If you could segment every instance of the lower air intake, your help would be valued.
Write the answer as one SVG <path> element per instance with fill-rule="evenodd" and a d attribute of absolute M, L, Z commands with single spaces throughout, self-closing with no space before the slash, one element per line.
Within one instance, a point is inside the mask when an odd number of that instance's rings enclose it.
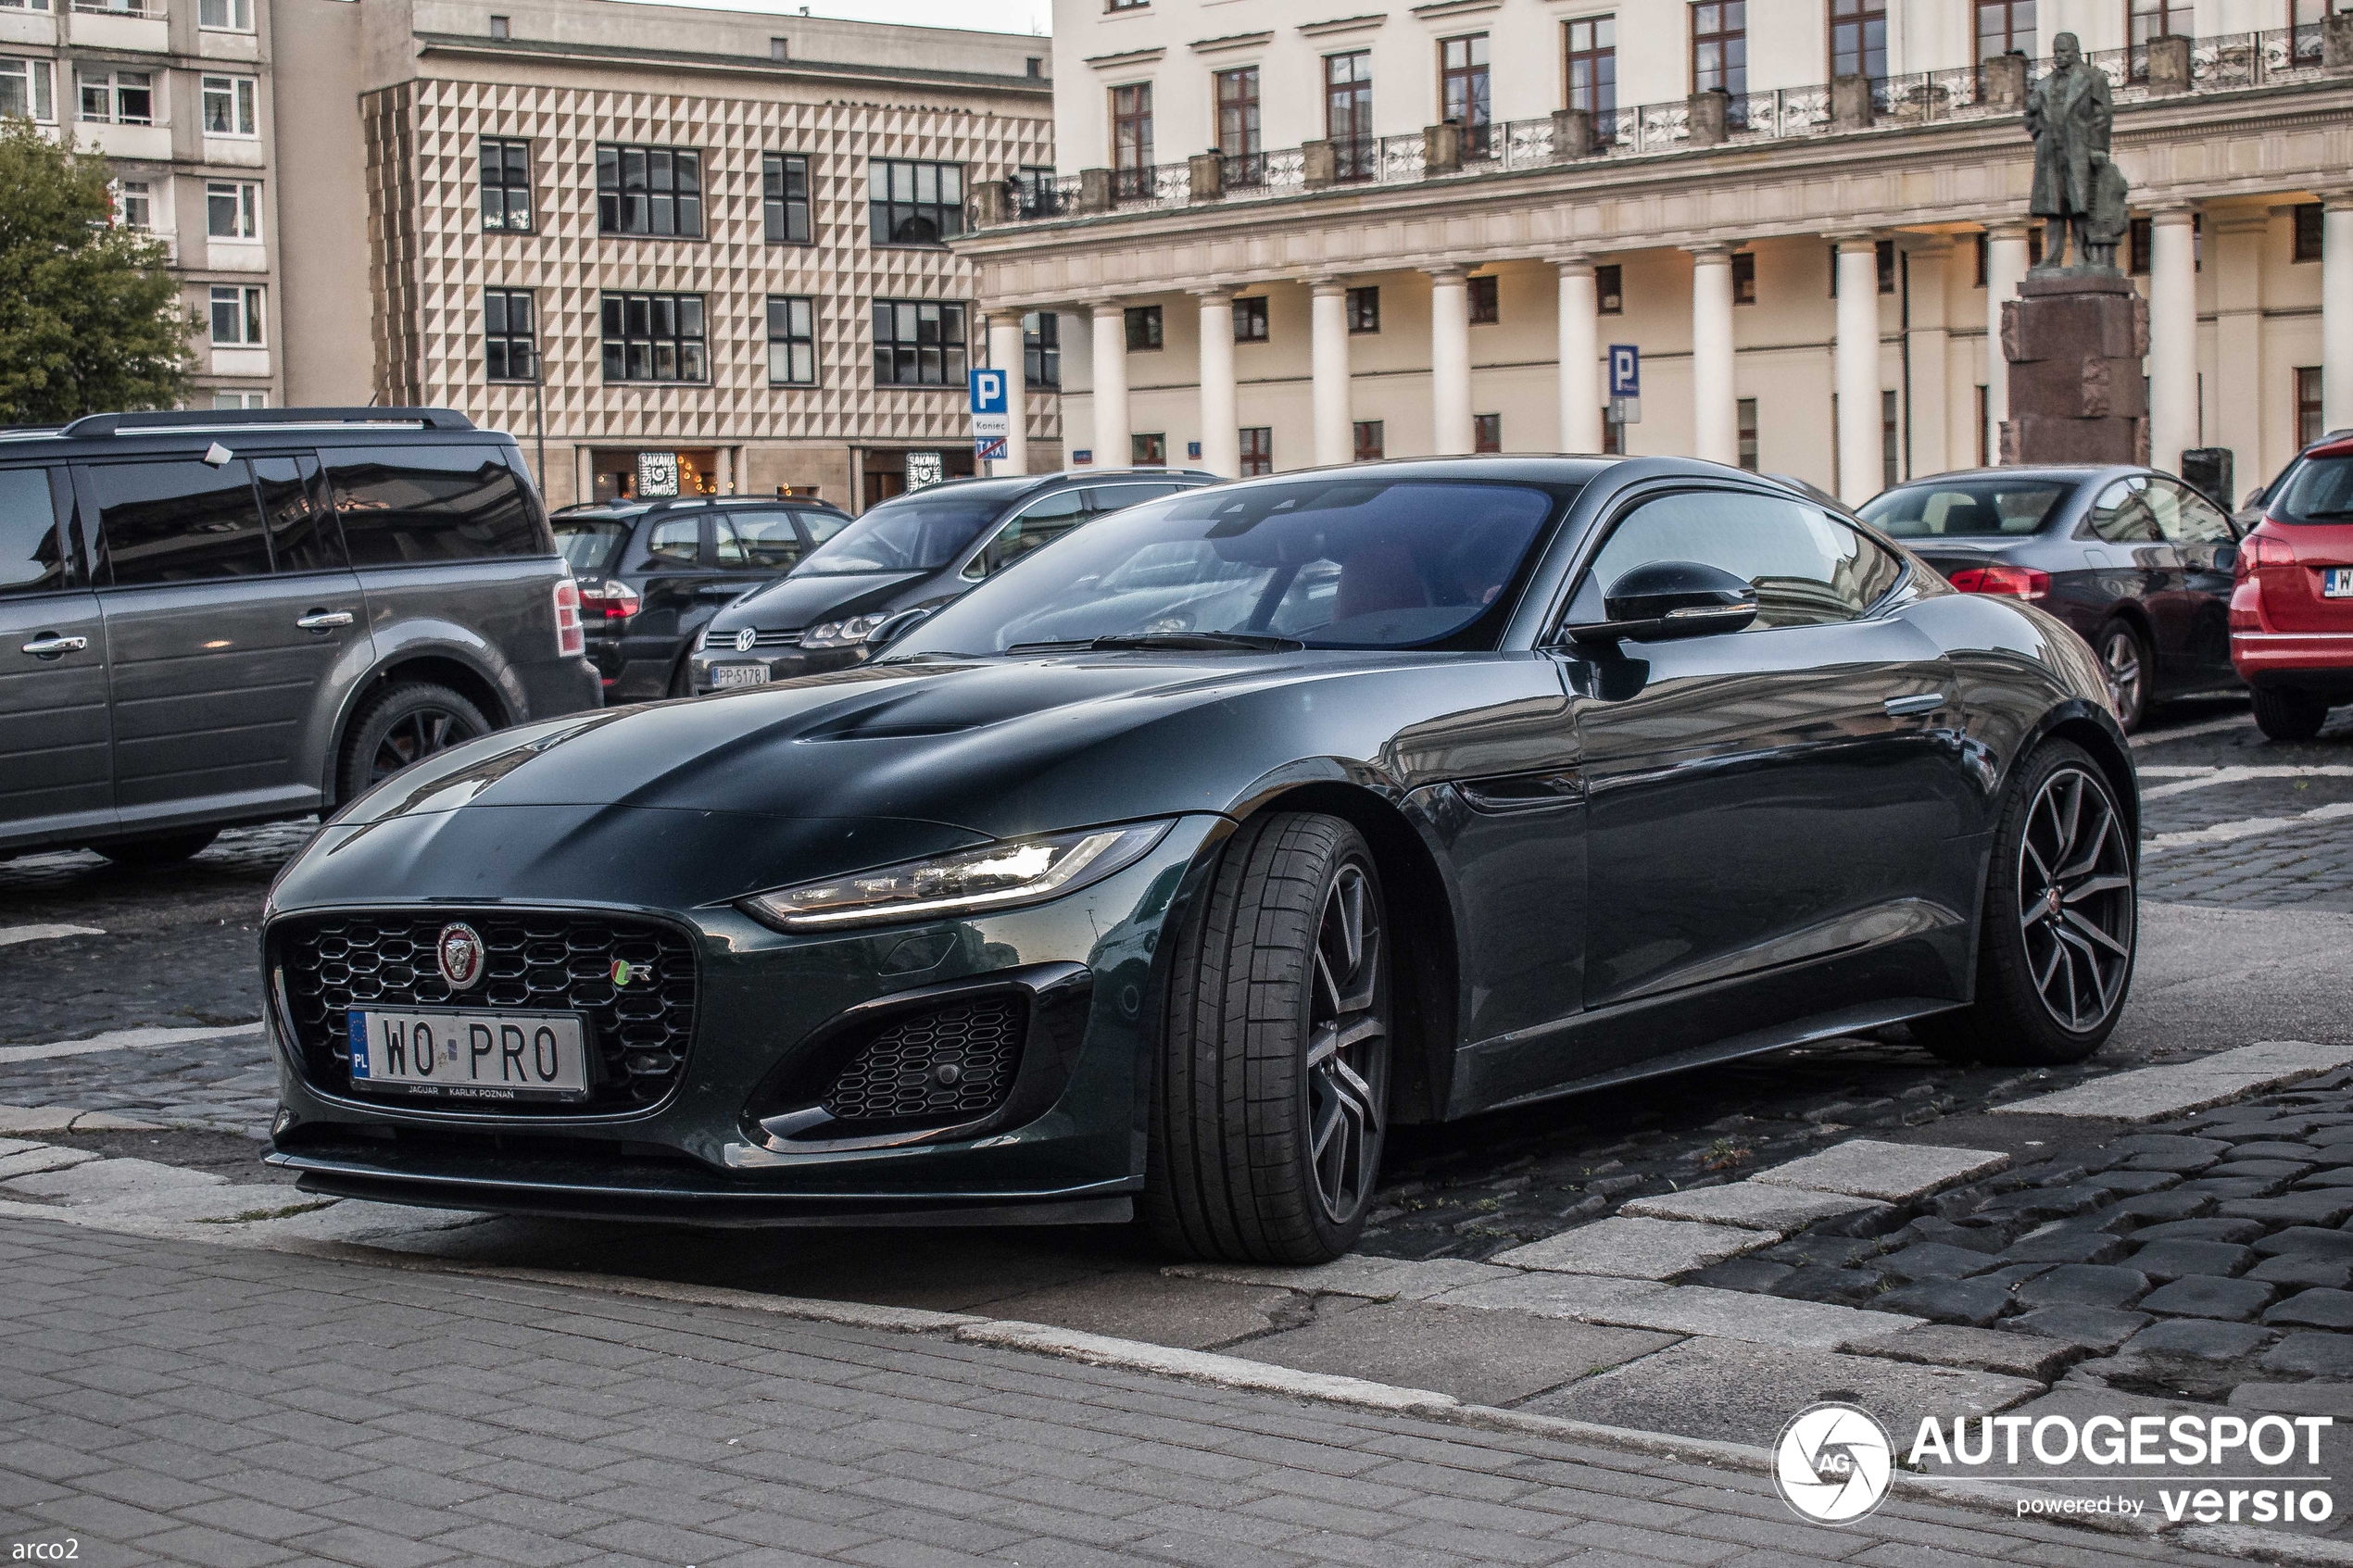
<path fill-rule="evenodd" d="M 1026 998 L 999 995 L 888 1020 L 853 1056 L 826 1090 L 823 1109 L 839 1122 L 866 1124 L 967 1120 L 997 1109 L 1011 1089 L 1021 1055 L 1027 1011 Z"/>

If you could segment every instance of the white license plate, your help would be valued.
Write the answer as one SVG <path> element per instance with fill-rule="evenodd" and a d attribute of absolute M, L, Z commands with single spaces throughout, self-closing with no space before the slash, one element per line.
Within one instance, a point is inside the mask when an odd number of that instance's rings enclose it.
<path fill-rule="evenodd" d="M 2323 597 L 2353 597 L 2353 568 L 2327 569 L 2323 574 Z"/>
<path fill-rule="evenodd" d="M 588 1093 L 586 1045 L 583 1024 L 576 1014 L 424 1010 L 354 1010 L 347 1014 L 353 1087 L 358 1090 L 466 1101 L 584 1100 Z"/>
<path fill-rule="evenodd" d="M 767 684 L 771 678 L 770 669 L 764 664 L 730 664 L 711 666 L 710 673 L 713 689 L 747 686 Z"/>

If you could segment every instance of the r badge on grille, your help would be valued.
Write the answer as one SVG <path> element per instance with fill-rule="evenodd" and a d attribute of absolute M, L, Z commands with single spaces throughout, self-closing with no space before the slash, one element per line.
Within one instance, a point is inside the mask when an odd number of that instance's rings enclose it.
<path fill-rule="evenodd" d="M 484 947 L 479 934 L 468 924 L 460 922 L 444 926 L 436 941 L 437 966 L 442 976 L 453 990 L 465 990 L 480 979 L 484 966 Z"/>

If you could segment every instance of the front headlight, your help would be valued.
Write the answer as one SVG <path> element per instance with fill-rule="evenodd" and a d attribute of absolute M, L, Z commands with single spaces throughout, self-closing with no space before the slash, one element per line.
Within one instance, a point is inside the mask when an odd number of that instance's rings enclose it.
<path fill-rule="evenodd" d="M 1086 886 L 1134 863 L 1157 845 L 1172 824 L 1162 822 L 1014 840 L 750 897 L 738 901 L 742 910 L 780 930 L 800 932 L 987 911 L 1040 901 Z"/>
<path fill-rule="evenodd" d="M 882 614 L 870 614 L 846 620 L 821 623 L 811 628 L 803 635 L 802 646 L 806 647 L 835 647 L 862 644 L 868 635 L 888 617 Z"/>

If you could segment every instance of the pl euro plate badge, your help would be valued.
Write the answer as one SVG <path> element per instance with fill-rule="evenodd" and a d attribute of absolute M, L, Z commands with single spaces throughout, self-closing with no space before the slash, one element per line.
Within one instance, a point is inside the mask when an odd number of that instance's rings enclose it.
<path fill-rule="evenodd" d="M 579 1017 L 570 1013 L 486 1012 L 422 1009 L 352 1010 L 347 1014 L 352 1086 L 357 1091 L 455 1102 L 489 1104 L 584 1100 L 588 1093 L 585 1035 Z"/>
<path fill-rule="evenodd" d="M 771 671 L 766 664 L 720 664 L 711 666 L 710 672 L 712 687 L 718 689 L 764 684 L 771 680 Z"/>
<path fill-rule="evenodd" d="M 2331 598 L 2353 597 L 2353 568 L 2331 568 L 2323 572 L 2323 596 Z"/>

